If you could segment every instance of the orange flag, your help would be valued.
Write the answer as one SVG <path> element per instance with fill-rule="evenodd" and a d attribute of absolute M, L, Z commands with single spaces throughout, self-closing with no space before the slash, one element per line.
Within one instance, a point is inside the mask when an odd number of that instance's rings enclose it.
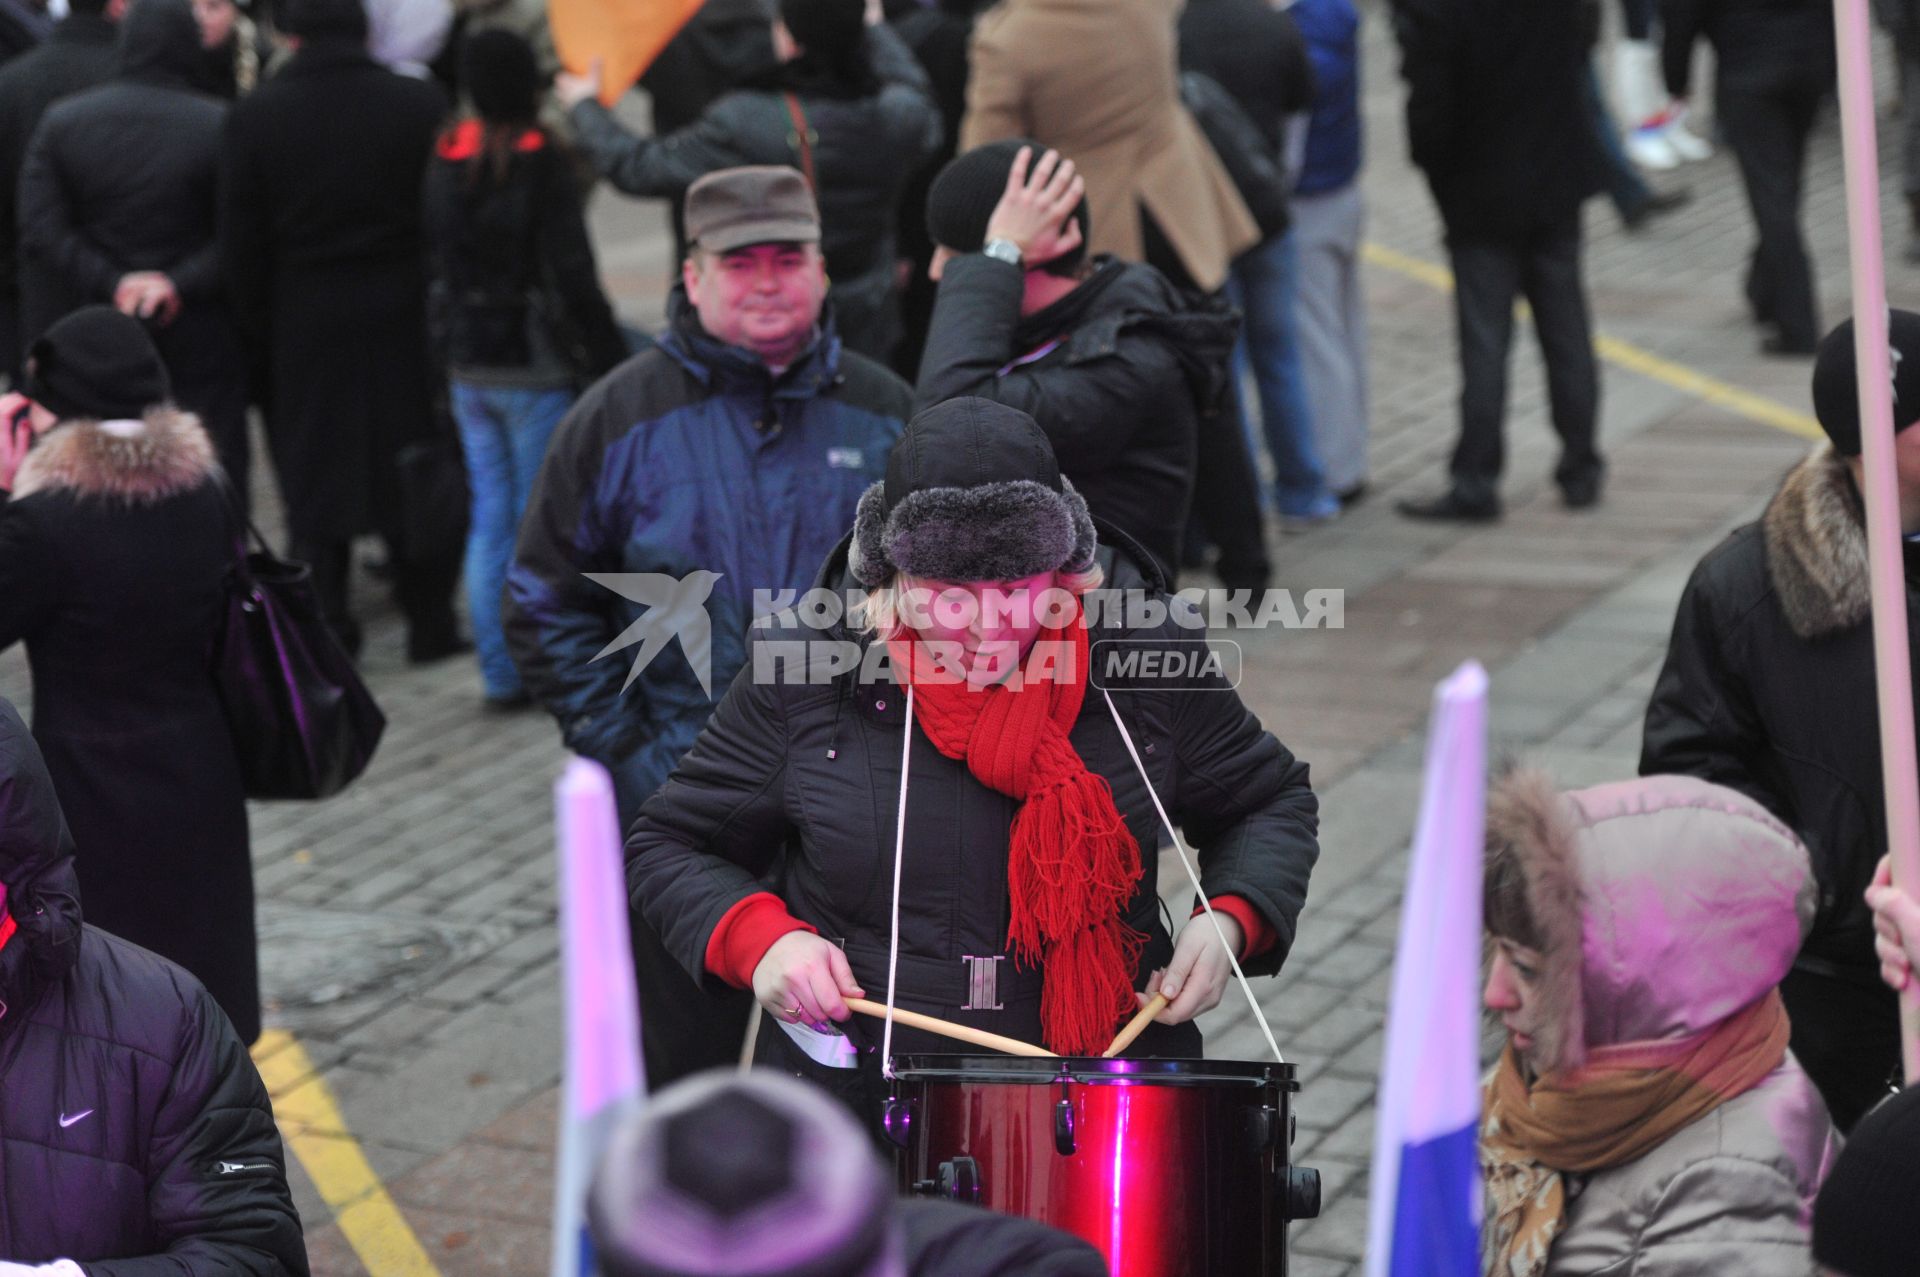
<path fill-rule="evenodd" d="M 600 101 L 611 107 L 635 82 L 702 4 L 702 0 L 548 0 L 549 21 L 558 54 L 566 69 L 584 75 L 595 58 L 604 65 Z"/>

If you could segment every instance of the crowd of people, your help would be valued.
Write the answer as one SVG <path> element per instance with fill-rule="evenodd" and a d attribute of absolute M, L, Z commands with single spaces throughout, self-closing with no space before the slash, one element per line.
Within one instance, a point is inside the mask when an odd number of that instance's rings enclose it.
<path fill-rule="evenodd" d="M 1269 532 L 1316 528 L 1366 497 L 1369 481 L 1360 28 L 1353 0 L 710 0 L 645 73 L 653 127 L 633 128 L 601 61 L 561 69 L 541 5 L 483 0 L 69 0 L 63 18 L 0 2 L 0 646 L 24 643 L 34 679 L 33 731 L 0 709 L 0 1272 L 307 1270 L 267 1096 L 244 1053 L 262 1031 L 244 778 L 207 659 L 249 531 L 256 432 L 326 630 L 356 656 L 355 540 L 377 532 L 412 663 L 474 654 L 486 711 L 549 713 L 567 747 L 611 773 L 626 851 L 651 1112 L 618 1140 L 592 1206 L 600 1244 L 649 1272 L 727 1272 L 633 1222 L 678 1175 L 677 1201 L 738 1199 L 737 1149 L 799 1138 L 854 1148 L 829 1184 L 785 1173 L 752 1190 L 797 1209 L 831 1188 L 841 1214 L 806 1271 L 857 1272 L 883 1250 L 929 1273 L 1101 1271 L 1088 1247 L 1040 1230 L 894 1206 L 863 1142 L 879 1130 L 884 1051 L 930 1049 L 933 1039 L 851 1017 L 860 997 L 1090 1056 L 1157 993 L 1164 1002 L 1129 1054 L 1194 1058 L 1233 969 L 1269 976 L 1287 960 L 1320 845 L 1309 771 L 1222 678 L 1092 677 L 1095 647 L 1182 641 L 1098 595 L 1164 600 L 1184 572 L 1257 593 L 1273 578 Z M 1485 1272 L 1507 1277 L 1598 1271 L 1904 1272 L 1860 1208 L 1915 1176 L 1895 1002 L 1920 963 L 1920 904 L 1891 883 L 1879 767 L 1851 327 L 1822 333 L 1798 212 L 1807 134 L 1832 78 L 1832 41 L 1819 0 L 1626 0 L 1626 39 L 1661 89 L 1630 105 L 1624 143 L 1598 86 L 1596 3 L 1394 0 L 1411 158 L 1430 183 L 1455 281 L 1461 419 L 1444 489 L 1398 508 L 1416 519 L 1498 519 L 1514 301 L 1530 303 L 1562 452 L 1553 477 L 1570 512 L 1604 499 L 1599 380 L 1583 274 L 1582 206 L 1605 190 L 1630 228 L 1686 200 L 1640 173 L 1707 147 L 1686 125 L 1696 42 L 1713 44 L 1718 137 L 1735 155 L 1758 233 L 1745 291 L 1772 355 L 1814 355 L 1811 398 L 1829 439 L 1689 581 L 1646 718 L 1640 778 L 1571 793 L 1524 769 L 1494 783 L 1488 815 L 1486 1005 L 1509 1035 L 1484 1087 Z M 681 259 L 658 333 L 624 326 L 604 291 L 584 210 L 597 197 L 669 200 Z M 1920 581 L 1920 315 L 1892 313 L 1908 580 Z M 1201 898 L 1178 920 L 1160 906 L 1156 850 L 1173 824 L 1199 849 Z M 654 1170 L 665 1124 L 713 1130 L 711 1158 Z M 756 1062 L 815 1085 L 696 1076 L 737 1061 L 757 1003 Z M 812 590 L 850 602 L 826 623 L 761 602 Z M 730 1238 L 739 1256 L 798 1244 L 777 1229 Z M 687 659 L 651 659 L 676 633 Z"/>

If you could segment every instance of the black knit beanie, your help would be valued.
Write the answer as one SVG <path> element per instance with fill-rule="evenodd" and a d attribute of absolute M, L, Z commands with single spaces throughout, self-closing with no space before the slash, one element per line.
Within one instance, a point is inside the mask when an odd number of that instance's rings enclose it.
<path fill-rule="evenodd" d="M 1920 1198 L 1920 1089 L 1910 1089 L 1881 1102 L 1855 1127 L 1817 1196 L 1813 1213 L 1812 1245 L 1814 1261 L 1846 1277 L 1910 1277 L 1916 1271 L 1918 1254 L 1908 1213 Z"/>
<path fill-rule="evenodd" d="M 544 86 L 534 51 L 526 39 L 507 29 L 491 28 L 469 34 L 463 42 L 461 57 L 461 78 L 482 120 L 500 124 L 531 123 L 536 119 Z"/>
<path fill-rule="evenodd" d="M 151 407 L 168 399 L 171 391 L 167 370 L 142 322 L 106 305 L 91 305 L 76 310 L 52 325 L 30 348 L 26 357 L 26 395 L 62 419 L 138 419 Z"/>
<path fill-rule="evenodd" d="M 1858 393 L 1854 321 L 1849 318 L 1828 334 L 1820 344 L 1813 371 L 1812 396 L 1817 419 L 1838 453 L 1847 457 L 1859 456 L 1863 449 Z M 1920 313 L 1890 308 L 1888 332 L 1892 359 L 1893 422 L 1896 433 L 1920 420 Z"/>
<path fill-rule="evenodd" d="M 825 63 L 835 63 L 844 50 L 863 44 L 865 39 L 864 0 L 780 0 L 778 8 L 781 20 L 797 43 L 810 54 L 816 55 Z"/>
<path fill-rule="evenodd" d="M 927 196 L 927 229 L 933 243 L 959 253 L 977 252 L 984 246 L 989 219 L 1004 192 L 1020 147 L 1032 148 L 1032 163 L 1036 164 L 1048 148 L 1030 139 L 1009 139 L 980 146 L 953 158 L 935 177 Z M 1091 223 L 1084 197 L 1070 215 L 1081 227 L 1081 243 L 1049 264 L 1058 269 L 1073 267 L 1085 258 Z"/>
<path fill-rule="evenodd" d="M 281 32 L 305 40 L 339 39 L 365 43 L 369 34 L 369 21 L 362 0 L 281 0 L 274 12 L 275 24 Z"/>

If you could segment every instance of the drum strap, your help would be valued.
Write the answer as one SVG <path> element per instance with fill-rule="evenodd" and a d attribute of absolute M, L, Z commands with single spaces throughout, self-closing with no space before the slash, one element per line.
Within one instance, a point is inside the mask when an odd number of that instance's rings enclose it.
<path fill-rule="evenodd" d="M 890 1081 L 894 1079 L 891 1045 L 894 1025 L 895 993 L 899 951 L 899 928 L 900 896 L 909 781 L 909 761 L 913 737 L 914 715 L 914 686 L 909 680 L 906 685 L 903 740 L 900 770 L 900 783 L 896 823 L 896 844 L 894 857 L 885 1014 L 881 1055 L 883 1076 Z"/>
<path fill-rule="evenodd" d="M 1193 855 L 1171 820 L 1150 778 L 1139 753 L 1110 693 L 1102 687 L 1103 695 L 1128 752 L 1140 775 L 1163 825 L 1172 839 L 1182 864 L 1217 936 L 1259 1026 L 1277 1062 L 1286 1063 L 1273 1032 L 1230 943 L 1218 921 L 1218 917 L 1202 886 Z"/>

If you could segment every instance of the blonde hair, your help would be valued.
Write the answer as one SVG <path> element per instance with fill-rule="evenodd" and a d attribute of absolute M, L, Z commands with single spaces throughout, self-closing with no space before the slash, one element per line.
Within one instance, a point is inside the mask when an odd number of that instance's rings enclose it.
<path fill-rule="evenodd" d="M 909 591 L 929 588 L 924 581 L 905 572 L 899 572 L 886 584 L 868 590 L 849 607 L 848 625 L 855 634 L 873 635 L 884 643 L 912 634 L 913 630 L 907 622 L 904 607 Z M 1052 588 L 1063 590 L 1078 599 L 1101 586 L 1104 581 L 1104 569 L 1096 562 L 1083 571 L 1055 570 Z"/>

